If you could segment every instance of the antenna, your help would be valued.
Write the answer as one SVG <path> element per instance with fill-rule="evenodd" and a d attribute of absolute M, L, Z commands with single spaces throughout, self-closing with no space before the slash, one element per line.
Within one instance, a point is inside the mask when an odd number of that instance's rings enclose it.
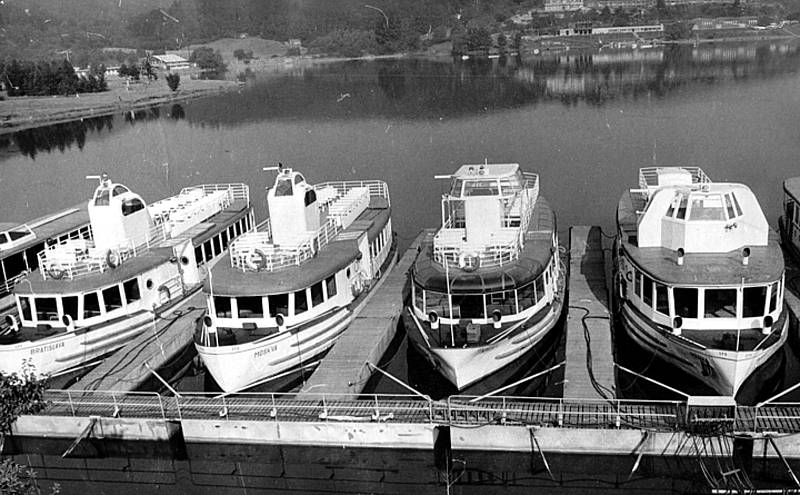
<path fill-rule="evenodd" d="M 454 176 L 449 174 L 447 175 L 435 175 L 434 178 L 437 179 L 449 179 L 453 177 Z"/>
<path fill-rule="evenodd" d="M 283 169 L 284 168 L 282 162 L 278 162 L 278 165 L 273 167 L 263 167 L 262 170 L 265 171 L 271 171 L 276 170 L 280 173 Z"/>

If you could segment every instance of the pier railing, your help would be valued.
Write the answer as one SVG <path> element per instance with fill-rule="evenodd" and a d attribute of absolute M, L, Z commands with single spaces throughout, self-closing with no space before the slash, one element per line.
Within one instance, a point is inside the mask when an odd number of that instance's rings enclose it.
<path fill-rule="evenodd" d="M 384 422 L 478 426 L 491 424 L 547 427 L 654 430 L 665 431 L 698 431 L 697 415 L 681 401 L 574 399 L 513 397 L 487 397 L 454 396 L 441 400 L 427 400 L 415 395 L 396 395 L 378 394 L 346 395 L 304 394 L 301 399 L 294 393 L 254 393 L 217 396 L 201 393 L 186 393 L 179 396 L 169 396 L 151 392 L 122 393 L 110 391 L 48 390 L 44 396 L 48 406 L 41 414 L 57 416 L 150 418 L 167 420 L 200 419 L 231 421 L 334 422 Z M 761 406 L 737 406 L 732 416 L 720 417 L 718 423 L 733 431 L 763 434 L 800 433 L 800 403 L 786 403 Z M 709 419 L 704 417 L 702 427 L 709 426 Z"/>

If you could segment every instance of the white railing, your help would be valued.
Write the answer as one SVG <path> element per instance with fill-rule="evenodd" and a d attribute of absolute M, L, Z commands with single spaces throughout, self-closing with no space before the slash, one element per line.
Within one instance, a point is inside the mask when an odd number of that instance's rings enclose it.
<path fill-rule="evenodd" d="M 512 199 L 501 220 L 501 225 L 508 225 L 517 220 L 516 215 L 512 215 L 517 204 L 519 205 L 519 227 L 510 227 L 502 228 L 493 239 L 488 242 L 476 245 L 463 240 L 465 228 L 452 228 L 452 218 L 446 220 L 445 224 L 434 237 L 434 260 L 442 265 L 446 265 L 450 268 L 462 267 L 465 262 L 474 267 L 493 267 L 502 266 L 517 260 L 524 246 L 524 235 L 529 225 L 539 193 L 539 184 L 538 175 L 530 173 L 525 173 L 526 180 L 521 190 L 513 197 L 499 197 L 498 201 Z M 453 198 L 446 196 L 442 201 L 448 201 Z"/>
<path fill-rule="evenodd" d="M 331 203 L 327 222 L 315 232 L 305 237 L 298 238 L 296 243 L 291 245 L 280 245 L 274 244 L 269 221 L 263 223 L 260 231 L 243 234 L 230 245 L 231 259 L 231 266 L 243 271 L 276 271 L 298 265 L 311 258 L 321 249 L 333 240 L 349 224 L 346 219 L 356 212 L 360 213 L 372 197 L 382 197 L 389 201 L 388 186 L 382 181 L 344 181 L 318 184 L 314 186 L 315 191 L 321 196 L 323 201 Z M 368 191 L 368 198 L 351 198 L 355 201 L 347 201 L 348 192 L 357 191 L 361 189 Z M 336 196 L 321 193 L 328 188 L 336 191 Z M 345 206 L 340 210 L 335 209 L 338 202 Z"/>
<path fill-rule="evenodd" d="M 663 169 L 666 167 L 644 167 L 639 170 L 639 187 L 642 189 L 652 188 L 658 186 L 658 171 Z M 711 182 L 710 178 L 706 175 L 702 169 L 698 167 L 678 167 L 690 173 L 692 178 L 692 184 L 702 184 Z"/>
<path fill-rule="evenodd" d="M 233 200 L 244 199 L 248 205 L 250 203 L 249 192 L 249 186 L 243 183 L 220 183 L 218 184 L 207 184 L 188 187 L 181 190 L 180 194 L 183 194 L 188 191 L 194 189 L 201 189 L 205 195 L 216 191 L 225 190 L 230 191 Z"/>

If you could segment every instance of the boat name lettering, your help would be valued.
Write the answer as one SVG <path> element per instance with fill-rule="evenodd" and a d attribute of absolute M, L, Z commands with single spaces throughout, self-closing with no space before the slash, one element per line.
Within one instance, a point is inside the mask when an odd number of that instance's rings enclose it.
<path fill-rule="evenodd" d="M 41 353 L 50 352 L 65 346 L 65 342 L 54 343 L 45 345 L 31 349 L 31 355 L 39 354 Z"/>
<path fill-rule="evenodd" d="M 277 350 L 277 344 L 273 345 L 271 345 L 263 349 L 259 350 L 254 353 L 254 358 L 258 358 L 263 356 L 276 350 Z"/>

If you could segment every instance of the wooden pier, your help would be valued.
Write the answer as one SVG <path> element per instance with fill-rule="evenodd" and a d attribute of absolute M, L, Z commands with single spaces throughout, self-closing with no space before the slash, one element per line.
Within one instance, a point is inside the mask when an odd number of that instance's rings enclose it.
<path fill-rule="evenodd" d="M 359 394 L 373 371 L 367 363 L 377 363 L 388 347 L 395 334 L 403 308 L 404 292 L 407 281 L 407 273 L 416 257 L 418 247 L 427 232 L 422 232 L 412 243 L 400 260 L 391 270 L 383 281 L 381 286 L 376 288 L 360 310 L 357 307 L 355 318 L 346 331 L 342 334 L 312 375 L 298 395 L 298 400 L 309 394 L 324 394 L 328 396 Z"/>
<path fill-rule="evenodd" d="M 602 245 L 601 228 L 596 226 L 572 226 L 570 230 L 569 259 L 569 306 L 566 333 L 566 360 L 564 376 L 564 398 L 571 399 L 607 397 L 616 397 L 610 313 L 610 300 L 606 272 L 606 261 Z"/>
<path fill-rule="evenodd" d="M 102 390 L 118 392 L 129 392 L 139 390 L 147 383 L 155 383 L 155 388 L 161 388 L 153 372 L 161 368 L 178 356 L 187 345 L 191 345 L 196 319 L 202 315 L 201 310 L 205 308 L 204 294 L 198 290 L 193 295 L 159 314 L 154 323 L 154 328 L 139 335 L 74 384 L 71 388 L 77 390 Z"/>

